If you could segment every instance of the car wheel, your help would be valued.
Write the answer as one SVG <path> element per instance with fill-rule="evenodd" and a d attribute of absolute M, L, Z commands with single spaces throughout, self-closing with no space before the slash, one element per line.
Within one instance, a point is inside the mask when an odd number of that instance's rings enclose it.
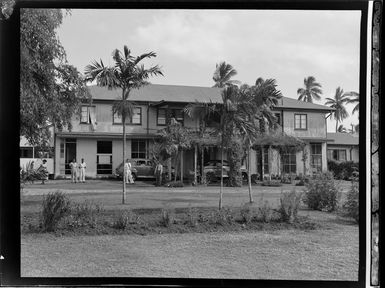
<path fill-rule="evenodd" d="M 132 173 L 132 177 L 133 181 L 136 181 L 137 177 L 138 176 L 134 173 Z"/>
<path fill-rule="evenodd" d="M 242 175 L 242 179 L 244 182 L 248 182 L 248 178 L 247 173 L 244 173 L 243 171 Z"/>

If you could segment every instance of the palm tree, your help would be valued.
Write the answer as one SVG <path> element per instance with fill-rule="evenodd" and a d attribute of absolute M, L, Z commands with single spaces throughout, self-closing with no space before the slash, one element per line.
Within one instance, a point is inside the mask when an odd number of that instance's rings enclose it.
<path fill-rule="evenodd" d="M 346 102 L 350 104 L 356 104 L 353 109 L 352 112 L 353 115 L 355 112 L 359 112 L 359 93 L 352 91 L 351 92 L 347 92 L 344 94 L 350 98 L 346 101 Z"/>
<path fill-rule="evenodd" d="M 239 81 L 235 80 L 230 80 L 231 78 L 237 74 L 237 72 L 233 67 L 232 65 L 226 63 L 226 62 L 222 62 L 218 64 L 216 64 L 216 68 L 213 77 L 215 84 L 213 87 L 223 88 L 229 85 L 233 85 L 239 83 Z"/>
<path fill-rule="evenodd" d="M 130 51 L 125 44 L 122 54 L 121 50 L 115 49 L 112 54 L 115 65 L 110 67 L 104 65 L 102 61 L 98 62 L 94 60 L 91 64 L 86 66 L 85 70 L 86 80 L 91 82 L 96 80 L 98 86 L 106 87 L 109 89 L 121 89 L 122 93 L 122 97 L 113 104 L 113 112 L 122 117 L 123 131 L 123 162 L 126 158 L 126 119 L 131 117 L 133 113 L 133 104 L 128 100 L 132 89 L 138 89 L 144 85 L 148 84 L 147 79 L 151 76 L 163 75 L 161 69 L 157 65 L 149 68 L 150 69 L 145 69 L 143 64 L 139 64 L 143 59 L 156 57 L 156 53 L 152 52 L 146 53 L 136 57 L 132 56 Z M 126 185 L 123 178 L 123 188 L 122 203 L 125 204 L 126 194 Z"/>
<path fill-rule="evenodd" d="M 341 124 L 338 128 L 337 131 L 339 133 L 347 133 L 347 131 L 345 127 Z"/>
<path fill-rule="evenodd" d="M 326 98 L 325 106 L 326 104 L 330 107 L 335 109 L 333 113 L 334 117 L 336 121 L 336 133 L 338 129 L 338 123 L 341 122 L 348 117 L 348 113 L 344 105 L 348 100 L 347 96 L 348 97 L 340 87 L 338 87 L 334 96 L 334 100 L 333 98 Z"/>
<path fill-rule="evenodd" d="M 316 100 L 320 100 L 322 92 L 321 87 L 322 87 L 320 83 L 317 83 L 315 77 L 311 76 L 308 77 L 304 79 L 304 84 L 305 88 L 299 88 L 297 91 L 298 96 L 299 94 L 298 100 L 311 103 L 313 102 L 313 98 Z"/>

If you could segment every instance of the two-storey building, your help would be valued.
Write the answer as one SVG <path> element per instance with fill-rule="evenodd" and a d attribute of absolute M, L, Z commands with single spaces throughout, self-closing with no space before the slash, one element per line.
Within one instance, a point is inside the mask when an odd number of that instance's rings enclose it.
<path fill-rule="evenodd" d="M 113 114 L 112 107 L 113 102 L 121 97 L 121 91 L 94 86 L 88 87 L 93 99 L 92 105 L 86 104 L 81 107 L 81 113 L 73 116 L 71 131 L 65 130 L 55 133 L 55 176 L 70 174 L 68 163 L 75 157 L 78 161 L 83 157 L 87 164 L 87 176 L 92 177 L 111 175 L 117 166 L 123 161 L 122 156 L 123 143 L 122 138 L 122 122 L 119 116 Z M 130 95 L 130 100 L 135 102 L 134 116 L 126 122 L 127 142 L 127 158 L 149 158 L 151 146 L 156 136 L 157 131 L 166 127 L 168 121 L 167 117 L 172 117 L 187 127 L 199 129 L 199 119 L 192 119 L 183 114 L 183 109 L 188 103 L 199 102 L 222 102 L 221 89 L 217 88 L 149 84 L 138 90 L 133 90 Z M 326 122 L 326 115 L 332 111 L 330 107 L 295 100 L 284 96 L 274 110 L 285 133 L 298 137 L 307 142 L 306 149 L 308 155 L 305 169 L 309 169 L 308 173 L 316 171 L 323 171 L 327 169 L 326 146 L 327 137 Z M 264 157 L 264 173 L 280 174 L 279 167 L 283 167 L 283 173 L 304 174 L 304 169 L 301 152 L 277 157 L 277 151 L 268 148 L 262 151 L 253 151 L 251 166 L 252 174 L 260 170 L 261 157 Z M 184 168 L 185 174 L 193 169 L 194 149 L 184 152 Z M 219 147 L 211 147 L 205 154 L 205 160 L 212 160 L 219 159 Z"/>

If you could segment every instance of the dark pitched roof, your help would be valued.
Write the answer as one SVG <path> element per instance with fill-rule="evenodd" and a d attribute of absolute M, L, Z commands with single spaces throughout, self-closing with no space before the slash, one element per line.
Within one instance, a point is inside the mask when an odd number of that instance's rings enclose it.
<path fill-rule="evenodd" d="M 359 138 L 358 136 L 354 136 L 349 133 L 327 133 L 327 136 L 329 144 L 334 145 L 358 145 L 359 143 Z"/>
<path fill-rule="evenodd" d="M 131 90 L 130 99 L 133 101 L 141 101 L 158 102 L 162 101 L 171 102 L 186 102 L 186 103 L 198 101 L 199 102 L 222 102 L 221 89 L 219 88 L 191 86 L 170 85 L 150 84 L 138 89 Z M 283 97 L 279 101 L 277 108 L 299 109 L 312 109 L 328 111 L 333 110 L 332 108 L 322 105 L 300 101 L 287 97 Z M 121 90 L 119 89 L 108 90 L 107 88 L 94 85 L 88 87 L 93 99 L 104 100 L 115 100 L 121 97 Z"/>

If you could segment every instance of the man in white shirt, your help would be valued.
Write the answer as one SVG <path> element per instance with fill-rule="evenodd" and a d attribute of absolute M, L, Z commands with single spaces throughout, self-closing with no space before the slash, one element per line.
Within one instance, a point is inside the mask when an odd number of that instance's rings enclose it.
<path fill-rule="evenodd" d="M 79 165 L 79 182 L 85 183 L 85 177 L 86 163 L 84 161 L 84 157 L 83 159 L 82 157 L 81 162 Z"/>
<path fill-rule="evenodd" d="M 72 183 L 76 183 L 77 181 L 77 175 L 78 165 L 75 158 L 74 160 L 73 158 L 72 162 L 69 163 L 69 166 L 71 170 L 71 177 Z"/>

